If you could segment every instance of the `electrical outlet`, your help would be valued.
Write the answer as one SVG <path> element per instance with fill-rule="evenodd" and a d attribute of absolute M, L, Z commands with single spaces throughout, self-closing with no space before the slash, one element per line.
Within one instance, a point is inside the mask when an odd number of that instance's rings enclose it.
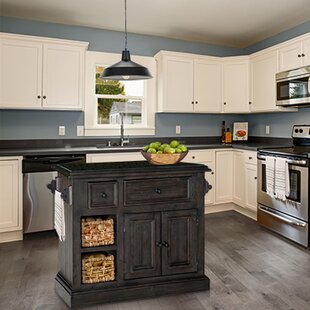
<path fill-rule="evenodd" d="M 265 129 L 265 133 L 268 134 L 270 134 L 270 126 L 268 125 L 266 125 Z"/>
<path fill-rule="evenodd" d="M 176 129 L 175 133 L 177 134 L 181 134 L 181 126 L 180 125 L 176 125 Z"/>
<path fill-rule="evenodd" d="M 65 126 L 59 126 L 58 131 L 58 135 L 60 136 L 64 136 L 65 134 Z"/>
<path fill-rule="evenodd" d="M 77 136 L 84 136 L 84 126 L 80 125 L 82 126 L 77 126 Z"/>

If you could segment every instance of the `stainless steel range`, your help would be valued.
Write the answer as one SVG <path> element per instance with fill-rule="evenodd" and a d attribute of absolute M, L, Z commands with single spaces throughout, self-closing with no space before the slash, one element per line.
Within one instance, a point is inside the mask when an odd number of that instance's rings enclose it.
<path fill-rule="evenodd" d="M 293 146 L 291 147 L 268 148 L 259 150 L 258 155 L 258 223 L 306 247 L 310 247 L 309 238 L 309 172 L 310 150 L 310 125 L 294 125 L 292 130 Z M 281 186 L 279 190 L 286 193 L 281 196 L 277 195 L 277 180 Z M 282 167 L 277 171 L 277 162 L 282 162 Z"/>

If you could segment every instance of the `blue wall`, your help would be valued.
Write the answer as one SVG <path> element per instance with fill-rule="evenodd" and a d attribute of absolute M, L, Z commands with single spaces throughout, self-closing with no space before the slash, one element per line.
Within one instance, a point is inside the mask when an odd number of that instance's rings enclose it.
<path fill-rule="evenodd" d="M 271 137 L 289 137 L 291 128 L 294 123 L 310 123 L 310 109 L 305 109 L 292 113 L 259 114 L 251 115 L 238 115 L 190 114 L 170 114 L 160 113 L 155 116 L 156 136 L 175 136 L 175 125 L 182 125 L 182 136 L 212 136 L 220 134 L 220 126 L 223 119 L 229 127 L 235 121 L 249 121 L 251 135 L 265 136 L 265 125 L 271 125 Z M 66 126 L 66 138 L 76 138 L 76 126 L 83 124 L 83 112 L 4 110 L 0 110 L 0 139 L 15 139 L 58 138 L 58 125 Z M 124 38 L 122 32 L 40 22 L 4 17 L 0 17 L 0 30 L 4 32 L 77 40 L 90 42 L 89 50 L 119 53 L 123 48 Z M 218 56 L 239 55 L 256 51 L 310 31 L 310 21 L 285 32 L 244 49 L 239 49 L 207 44 L 161 38 L 157 37 L 129 34 L 128 40 L 131 53 L 139 55 L 152 56 L 160 50 L 168 50 Z"/>

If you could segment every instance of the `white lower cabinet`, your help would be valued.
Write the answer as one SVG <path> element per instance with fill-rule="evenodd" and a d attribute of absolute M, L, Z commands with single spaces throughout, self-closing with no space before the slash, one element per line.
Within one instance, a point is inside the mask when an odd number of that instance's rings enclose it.
<path fill-rule="evenodd" d="M 245 167 L 245 207 L 255 212 L 257 212 L 257 166 L 252 164 L 246 164 Z"/>
<path fill-rule="evenodd" d="M 204 164 L 208 166 L 209 167 L 211 171 L 206 172 L 205 174 L 205 178 L 212 187 L 209 191 L 205 196 L 205 206 L 210 206 L 214 204 L 215 192 L 215 154 L 214 150 L 190 150 L 188 154 L 184 159 L 183 162 L 194 163 Z"/>
<path fill-rule="evenodd" d="M 215 179 L 215 203 L 224 203 L 231 202 L 233 197 L 233 152 L 230 150 L 215 151 L 216 172 Z"/>
<path fill-rule="evenodd" d="M 22 157 L 0 157 L 0 242 L 6 242 L 11 241 L 22 240 L 22 169 L 21 170 Z"/>
<path fill-rule="evenodd" d="M 256 212 L 257 210 L 257 156 L 256 152 L 243 150 L 233 150 L 234 166 L 233 197 L 233 202 L 238 205 Z"/>

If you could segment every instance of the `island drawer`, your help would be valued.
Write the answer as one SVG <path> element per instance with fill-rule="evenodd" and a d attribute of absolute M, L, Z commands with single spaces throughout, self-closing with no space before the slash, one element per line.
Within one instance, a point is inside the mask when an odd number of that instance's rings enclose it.
<path fill-rule="evenodd" d="M 94 182 L 88 183 L 89 203 L 89 207 L 90 209 L 94 208 L 117 207 L 117 203 L 118 185 L 117 181 L 104 181 L 102 182 Z"/>
<path fill-rule="evenodd" d="M 126 206 L 135 204 L 146 203 L 153 204 L 151 203 L 170 202 L 186 202 L 190 200 L 190 177 L 173 177 L 169 178 L 165 178 L 136 180 L 124 180 L 124 205 Z"/>

